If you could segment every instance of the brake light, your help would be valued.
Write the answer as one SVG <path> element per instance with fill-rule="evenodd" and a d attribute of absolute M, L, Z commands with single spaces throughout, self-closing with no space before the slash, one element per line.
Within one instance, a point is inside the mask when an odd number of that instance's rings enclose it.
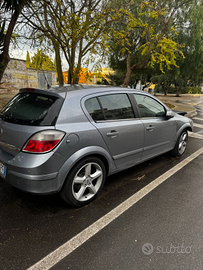
<path fill-rule="evenodd" d="M 35 90 L 35 88 L 26 88 L 26 91 L 34 92 Z"/>
<path fill-rule="evenodd" d="M 57 146 L 64 136 L 65 134 L 64 132 L 55 130 L 45 130 L 47 131 L 42 131 L 37 133 L 31 137 L 24 147 L 23 150 L 23 151 L 33 153 L 44 153 L 48 152 L 52 150 Z"/>

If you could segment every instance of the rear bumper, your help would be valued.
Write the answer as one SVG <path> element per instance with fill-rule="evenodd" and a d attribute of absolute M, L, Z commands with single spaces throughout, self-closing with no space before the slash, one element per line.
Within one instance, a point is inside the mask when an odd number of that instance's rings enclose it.
<path fill-rule="evenodd" d="M 44 175 L 29 175 L 17 172 L 11 171 L 9 171 L 7 176 L 4 180 L 9 183 L 13 186 L 21 190 L 32 193 L 39 194 L 48 194 L 58 192 L 58 191 L 60 187 L 59 181 L 57 180 L 58 172 L 56 172 Z"/>
<path fill-rule="evenodd" d="M 34 155 L 21 152 L 15 157 L 7 156 L 4 152 L 0 150 L 0 163 L 6 167 L 6 173 L 5 177 L 1 177 L 3 180 L 15 187 L 23 191 L 32 193 L 37 194 L 46 194 L 55 193 L 59 191 L 63 183 L 63 178 L 60 177 L 60 170 L 63 165 L 65 158 L 53 152 L 48 153 L 43 155 Z"/>

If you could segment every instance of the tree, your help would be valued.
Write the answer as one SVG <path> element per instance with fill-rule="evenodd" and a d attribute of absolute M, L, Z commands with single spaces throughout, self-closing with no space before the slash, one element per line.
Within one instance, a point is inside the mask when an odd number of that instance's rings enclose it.
<path fill-rule="evenodd" d="M 59 80 L 62 73 L 60 55 L 60 49 L 62 50 L 69 65 L 68 83 L 76 83 L 78 80 L 79 73 L 82 64 L 82 60 L 87 53 L 96 51 L 97 43 L 96 41 L 101 42 L 99 39 L 103 26 L 102 5 L 103 1 L 101 0 L 65 1 L 59 0 L 57 1 L 46 1 L 38 3 L 36 6 L 32 6 L 25 16 L 30 27 L 32 28 L 31 35 L 37 38 L 41 38 L 45 36 L 51 42 L 56 54 L 57 71 L 59 76 Z M 30 17 L 30 13 L 34 13 L 32 19 Z M 61 72 L 58 72 L 60 68 Z"/>
<path fill-rule="evenodd" d="M 5 21 L 1 22 L 0 23 L 0 51 L 4 50 L 3 49 L 5 37 L 5 32 L 4 34 L 5 28 Z"/>
<path fill-rule="evenodd" d="M 27 50 L 26 59 L 26 67 L 29 68 L 31 67 L 31 62 L 29 53 Z"/>
<path fill-rule="evenodd" d="M 162 1 L 142 2 L 132 3 L 126 11 L 122 23 L 112 24 L 109 33 L 108 39 L 110 40 L 109 44 L 111 49 L 110 54 L 110 63 L 112 67 L 116 64 L 119 68 L 119 62 L 125 63 L 126 76 L 122 86 L 127 86 L 133 71 L 137 70 L 141 71 L 158 65 L 160 70 L 164 73 L 164 69 L 170 69 L 172 65 L 178 67 L 176 63 L 177 59 L 183 57 L 181 49 L 183 48 L 175 41 L 174 37 L 176 33 L 174 26 L 175 22 L 177 22 L 177 14 L 184 4 L 188 7 L 188 5 L 192 0 L 175 1 Z"/>
<path fill-rule="evenodd" d="M 186 82 L 190 82 L 191 85 L 195 86 L 199 86 L 203 81 L 203 36 L 203 5 L 202 1 L 197 2 L 193 1 L 193 5 L 190 6 L 191 12 L 187 15 L 190 22 L 189 26 L 187 27 L 177 29 L 178 34 L 176 38 L 179 44 L 185 44 L 182 50 L 185 57 L 180 61 L 177 62 L 179 69 L 176 73 L 176 77 L 185 78 Z"/>
<path fill-rule="evenodd" d="M 185 93 L 191 90 L 187 87 L 190 86 L 195 87 L 200 86 L 203 81 L 203 60 L 202 56 L 203 46 L 202 40 L 203 12 L 203 2 L 190 1 L 190 6 L 185 9 L 182 6 L 181 13 L 177 14 L 176 23 L 176 30 L 177 34 L 174 38 L 175 41 L 182 46 L 182 50 L 184 58 L 175 60 L 179 68 L 174 67 L 169 70 L 164 68 L 165 80 L 167 76 L 174 88 L 171 87 L 178 97 L 181 93 Z M 162 76 L 157 68 L 156 75 L 160 77 L 160 81 L 163 80 Z M 196 88 L 191 91 L 199 91 L 199 88 Z M 168 92 L 166 90 L 165 94 Z M 154 80 L 154 78 L 151 79 Z"/>
<path fill-rule="evenodd" d="M 170 87 L 173 82 L 173 80 L 171 76 L 167 74 L 162 74 L 160 75 L 154 76 L 151 78 L 151 82 L 154 84 L 156 84 L 157 89 L 163 91 L 166 96 Z"/>
<path fill-rule="evenodd" d="M 26 65 L 27 67 L 28 63 L 30 68 L 33 68 L 37 70 L 47 70 L 54 71 L 56 70 L 56 66 L 55 65 L 52 61 L 48 55 L 46 55 L 43 49 L 37 49 L 37 51 L 31 59 L 30 64 L 29 64 L 29 57 L 28 58 L 26 62 Z M 27 56 L 30 54 L 27 52 L 28 53 Z"/>
<path fill-rule="evenodd" d="M 56 68 L 58 75 L 59 85 L 62 86 L 64 82 L 63 81 L 62 66 L 61 62 L 60 45 L 55 35 L 52 35 L 54 22 L 49 18 L 50 24 L 50 28 L 48 22 L 47 22 L 45 26 L 45 18 L 47 18 L 47 7 L 44 11 L 44 7 L 49 4 L 46 0 L 41 1 L 32 3 L 28 6 L 27 5 L 26 11 L 22 14 L 23 18 L 21 18 L 21 22 L 20 24 L 22 28 L 21 29 L 20 37 L 24 40 L 31 41 L 31 47 L 43 47 L 47 50 L 55 51 L 55 56 L 54 65 Z M 55 11 L 57 14 L 57 10 L 60 6 L 60 1 L 55 1 L 54 5 L 56 7 Z M 23 28 L 25 33 L 22 33 Z M 24 29 L 22 26 L 24 23 Z"/>
<path fill-rule="evenodd" d="M 0 8 L 1 12 L 0 17 L 0 82 L 2 78 L 7 65 L 10 59 L 9 54 L 9 48 L 12 35 L 15 26 L 18 18 L 21 13 L 23 8 L 30 0 L 14 0 L 10 1 L 2 0 L 4 1 L 0 1 Z"/>
<path fill-rule="evenodd" d="M 30 26 L 30 36 L 43 40 L 46 38 L 50 41 L 55 51 L 57 63 L 61 64 L 57 61 L 61 49 L 69 66 L 68 79 L 68 83 L 77 83 L 78 81 L 80 69 L 85 58 L 89 61 L 91 60 L 91 55 L 103 55 L 106 49 L 105 41 L 102 35 L 107 29 L 108 24 L 120 16 L 115 16 L 119 9 L 124 11 L 124 7 L 111 7 L 106 4 L 111 1 L 101 0 L 71 0 L 65 1 L 61 0 L 53 1 L 48 0 L 43 2 L 38 2 L 37 5 L 31 7 L 24 15 L 27 21 L 26 24 Z"/>

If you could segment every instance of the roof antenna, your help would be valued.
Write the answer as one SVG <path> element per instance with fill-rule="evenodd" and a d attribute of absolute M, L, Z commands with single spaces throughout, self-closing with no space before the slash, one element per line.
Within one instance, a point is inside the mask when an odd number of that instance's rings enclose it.
<path fill-rule="evenodd" d="M 46 77 L 43 69 L 42 69 L 45 80 L 47 84 L 47 89 L 50 89 L 51 86 L 50 86 Z"/>

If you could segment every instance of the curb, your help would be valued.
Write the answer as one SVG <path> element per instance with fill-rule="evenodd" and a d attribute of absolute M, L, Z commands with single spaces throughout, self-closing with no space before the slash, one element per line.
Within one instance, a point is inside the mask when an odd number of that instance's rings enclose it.
<path fill-rule="evenodd" d="M 189 118 L 191 118 L 195 116 L 196 114 L 197 116 L 197 112 L 195 108 L 193 111 L 188 112 L 185 116 Z"/>
<path fill-rule="evenodd" d="M 191 118 L 195 116 L 196 114 L 197 116 L 197 111 L 195 107 L 190 105 L 182 104 L 181 104 L 177 102 L 171 101 L 170 99 L 166 100 L 166 98 L 164 101 L 164 98 L 160 98 L 160 99 L 163 103 L 167 103 L 172 105 L 175 107 L 170 110 L 175 110 L 183 112 L 186 112 L 185 116 L 189 118 Z"/>

